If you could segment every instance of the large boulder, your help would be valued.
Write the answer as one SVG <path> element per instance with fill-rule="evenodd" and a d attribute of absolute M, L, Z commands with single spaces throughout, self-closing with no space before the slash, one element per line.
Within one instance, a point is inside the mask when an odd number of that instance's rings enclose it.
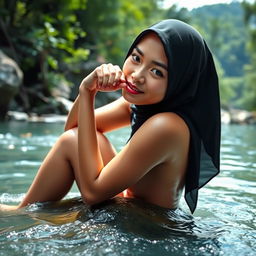
<path fill-rule="evenodd" d="M 23 79 L 23 74 L 21 70 L 18 66 L 16 62 L 7 56 L 0 50 L 0 120 L 4 119 L 8 110 L 8 107 L 10 102 L 18 92 Z"/>

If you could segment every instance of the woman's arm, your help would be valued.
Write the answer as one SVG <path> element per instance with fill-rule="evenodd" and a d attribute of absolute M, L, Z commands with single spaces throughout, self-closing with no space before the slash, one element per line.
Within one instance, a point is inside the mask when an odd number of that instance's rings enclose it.
<path fill-rule="evenodd" d="M 130 125 L 130 105 L 122 96 L 116 100 L 95 110 L 96 127 L 99 132 L 103 133 L 107 132 L 126 126 Z M 78 109 L 80 96 L 78 95 L 74 102 L 72 107 L 69 113 L 66 121 L 64 130 L 66 131 L 73 128 L 78 126 Z"/>
<path fill-rule="evenodd" d="M 116 195 L 135 184 L 150 171 L 155 167 L 171 161 L 178 161 L 179 157 L 177 153 L 184 147 L 184 142 L 181 143 L 184 137 L 184 122 L 181 122 L 177 116 L 175 118 L 169 113 L 162 113 L 154 116 L 147 120 L 134 135 L 129 142 L 108 164 L 104 166 L 100 152 L 96 134 L 96 125 L 94 107 L 94 99 L 96 94 L 97 88 L 104 88 L 101 90 L 112 90 L 102 86 L 97 86 L 98 75 L 96 73 L 87 78 L 81 83 L 79 91 L 80 96 L 79 100 L 78 121 L 78 148 L 79 166 L 78 175 L 80 187 L 79 187 L 82 197 L 86 203 L 91 204 L 99 203 Z"/>
<path fill-rule="evenodd" d="M 79 99 L 79 95 L 78 95 L 73 104 L 71 109 L 68 114 L 67 118 L 64 128 L 65 132 L 66 131 L 75 127 L 77 127 L 78 117 L 78 113 Z"/>
<path fill-rule="evenodd" d="M 79 168 L 80 191 L 84 198 L 88 201 L 90 197 L 90 193 L 94 193 L 94 183 L 100 171 L 104 167 L 97 139 L 97 129 L 95 117 L 94 104 L 95 97 L 97 90 L 106 91 L 112 91 L 120 89 L 122 85 L 127 86 L 120 80 L 123 74 L 118 66 L 108 65 L 108 69 L 104 69 L 105 66 L 98 67 L 88 76 L 83 80 L 79 88 L 78 112 L 78 146 Z M 107 115 L 108 121 L 105 116 L 108 113 L 115 113 L 115 109 L 119 106 L 128 107 L 123 98 L 122 100 L 117 101 L 111 105 L 98 111 L 98 121 L 100 129 L 106 131 L 113 127 L 109 118 L 109 114 Z M 121 110 L 117 116 L 121 118 L 121 123 L 119 120 L 119 124 L 126 124 L 129 114 L 123 110 L 123 114 Z M 121 116 L 125 113 L 125 117 Z"/>
<path fill-rule="evenodd" d="M 121 97 L 116 100 L 106 105 L 95 110 L 95 116 L 97 132 L 98 131 L 102 133 L 108 132 L 122 127 L 130 125 L 131 113 L 130 107 L 130 103 L 126 101 L 123 97 Z"/>
<path fill-rule="evenodd" d="M 90 91 L 85 88 L 80 89 L 80 97 L 78 115 L 78 148 L 79 166 L 79 170 L 80 190 L 83 197 L 88 201 L 91 196 L 90 193 L 93 192 L 93 184 L 103 166 L 102 158 L 100 152 L 99 145 L 97 140 L 95 119 L 94 110 L 94 98 L 97 91 Z"/>
<path fill-rule="evenodd" d="M 94 122 L 89 125 L 85 125 L 89 121 L 93 121 L 94 117 L 92 107 L 90 113 L 85 119 L 85 115 L 79 115 L 79 128 L 78 132 L 79 154 L 80 190 L 82 197 L 87 204 L 91 205 L 96 204 L 113 197 L 130 187 L 134 185 L 155 167 L 164 164 L 168 161 L 180 162 L 178 154 L 184 146 L 184 143 L 180 143 L 183 136 L 183 128 L 177 127 L 177 120 L 172 118 L 169 113 L 162 113 L 153 117 L 146 121 L 131 139 L 117 155 L 105 166 L 102 161 L 96 136 Z M 82 107 L 89 107 L 88 101 L 92 105 L 93 98 L 90 94 L 86 93 L 80 102 Z M 174 123 L 176 127 L 172 127 Z"/>

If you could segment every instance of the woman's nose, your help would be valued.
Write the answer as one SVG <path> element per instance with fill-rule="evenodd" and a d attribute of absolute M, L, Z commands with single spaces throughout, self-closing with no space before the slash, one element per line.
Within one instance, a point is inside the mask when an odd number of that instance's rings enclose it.
<path fill-rule="evenodd" d="M 131 76 L 133 81 L 135 82 L 142 83 L 140 84 L 144 83 L 145 79 L 144 75 L 142 70 L 135 70 L 132 74 Z"/>

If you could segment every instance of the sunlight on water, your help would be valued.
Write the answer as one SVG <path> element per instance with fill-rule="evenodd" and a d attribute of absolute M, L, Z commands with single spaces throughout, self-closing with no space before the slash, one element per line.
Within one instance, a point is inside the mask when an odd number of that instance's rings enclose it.
<path fill-rule="evenodd" d="M 33 204 L 28 207 L 17 212 L 9 213 L 0 213 L 0 255 L 137 255 L 194 255 L 215 255 L 248 256 L 256 254 L 256 195 L 256 178 L 255 174 L 256 156 L 255 126 L 223 126 L 222 133 L 221 164 L 221 174 L 211 181 L 205 188 L 201 189 L 197 209 L 194 216 L 190 215 L 183 199 L 181 203 L 181 209 L 174 211 L 164 209 L 137 201 L 124 199 L 116 200 L 111 200 L 97 207 L 90 208 L 82 203 L 78 190 L 75 186 L 62 203 Z M 18 204 L 24 196 L 43 158 L 54 143 L 62 130 L 62 124 L 32 124 L 11 122 L 0 125 L 0 203 Z M 119 151 L 128 139 L 129 131 L 125 129 L 107 135 Z"/>

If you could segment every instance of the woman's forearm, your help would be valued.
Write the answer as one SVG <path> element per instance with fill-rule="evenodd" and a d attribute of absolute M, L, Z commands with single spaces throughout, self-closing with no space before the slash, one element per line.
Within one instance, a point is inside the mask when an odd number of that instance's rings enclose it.
<path fill-rule="evenodd" d="M 80 96 L 78 95 L 74 102 L 72 107 L 69 113 L 65 124 L 64 129 L 66 131 L 75 127 L 77 127 L 78 123 L 78 112 L 79 102 L 79 98 Z"/>
<path fill-rule="evenodd" d="M 125 78 L 122 78 L 123 73 L 119 67 L 111 64 L 103 64 L 95 69 L 94 71 L 84 78 L 79 87 L 79 101 L 77 98 L 78 106 L 78 149 L 79 169 L 78 174 L 79 184 L 79 188 L 83 198 L 87 203 L 92 204 L 99 201 L 99 195 L 101 195 L 102 188 L 102 184 L 99 183 L 98 177 L 104 166 L 98 142 L 94 109 L 94 104 L 95 96 L 97 91 L 114 91 L 119 90 L 122 86 L 126 86 Z M 76 106 L 74 106 L 74 113 L 76 109 Z"/>
<path fill-rule="evenodd" d="M 97 139 L 95 119 L 94 112 L 94 103 L 95 93 L 87 89 L 81 89 L 80 92 L 80 96 L 78 112 L 78 146 L 79 168 L 79 172 L 80 188 L 82 196 L 89 204 L 95 193 L 95 185 L 96 179 L 100 171 L 104 167 Z"/>

